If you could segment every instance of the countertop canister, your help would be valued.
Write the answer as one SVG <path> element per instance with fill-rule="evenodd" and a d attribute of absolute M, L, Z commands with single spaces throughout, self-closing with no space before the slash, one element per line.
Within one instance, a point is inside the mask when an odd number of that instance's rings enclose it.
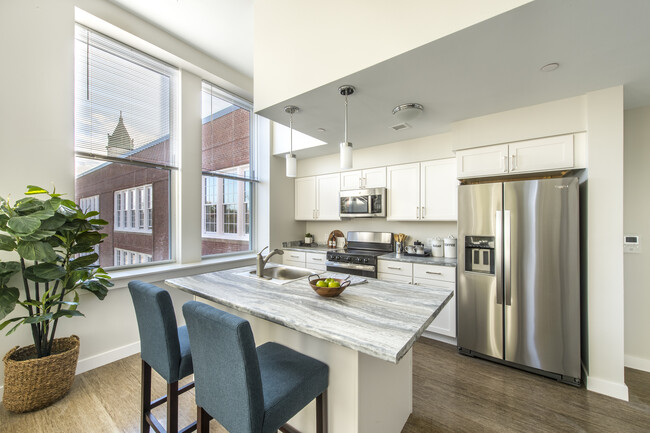
<path fill-rule="evenodd" d="M 440 237 L 435 237 L 431 242 L 431 246 L 432 256 L 435 257 L 442 257 L 444 256 L 444 252 L 443 241 Z"/>
<path fill-rule="evenodd" d="M 447 258 L 456 258 L 457 256 L 457 239 L 452 235 L 450 235 L 444 239 L 444 256 Z"/>

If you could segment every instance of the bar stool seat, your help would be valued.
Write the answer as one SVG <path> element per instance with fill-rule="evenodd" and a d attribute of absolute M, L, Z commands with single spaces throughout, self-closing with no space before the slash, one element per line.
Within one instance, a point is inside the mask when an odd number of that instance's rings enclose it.
<path fill-rule="evenodd" d="M 316 398 L 316 429 L 318 433 L 327 433 L 327 391 L 329 376 L 329 367 L 320 361 L 273 342 L 266 343 L 256 348 L 250 324 L 243 319 L 200 302 L 191 301 L 183 305 L 183 313 L 187 324 L 192 350 L 196 388 L 197 418 L 197 432 L 207 433 L 209 420 L 214 418 L 231 433 L 272 433 L 279 429 L 283 431 L 296 431 L 286 422 Z"/>
<path fill-rule="evenodd" d="M 194 381 L 179 389 L 178 381 L 194 373 L 187 326 L 178 327 L 171 298 L 168 292 L 154 285 L 138 281 L 131 281 L 128 285 L 135 309 L 140 337 L 142 366 L 141 379 L 141 433 L 149 433 L 150 427 L 159 433 L 178 433 L 178 399 L 179 395 L 193 388 Z M 156 371 L 167 383 L 167 395 L 151 402 L 151 369 Z M 152 409 L 167 402 L 167 428 L 166 431 L 151 412 Z M 195 431 L 198 423 L 194 422 L 179 431 L 183 433 Z"/>

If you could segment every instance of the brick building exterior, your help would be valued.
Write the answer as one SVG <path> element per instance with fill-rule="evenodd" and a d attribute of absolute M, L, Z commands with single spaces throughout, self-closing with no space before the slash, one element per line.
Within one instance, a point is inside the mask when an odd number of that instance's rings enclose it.
<path fill-rule="evenodd" d="M 168 170 L 151 168 L 125 163 L 106 162 L 77 176 L 75 192 L 76 200 L 80 205 L 99 210 L 101 218 L 109 222 L 104 230 L 110 235 L 99 245 L 100 265 L 106 267 L 151 261 L 169 260 L 170 256 L 170 224 L 169 220 L 170 174 Z M 248 169 L 250 154 L 249 111 L 234 106 L 203 119 L 203 137 L 202 141 L 203 171 L 217 171 L 233 174 L 239 174 Z M 151 162 L 169 161 L 170 147 L 169 135 L 140 147 L 131 139 L 121 113 L 115 129 L 108 137 L 107 155 L 121 157 L 129 160 Z M 215 233 L 206 233 L 204 225 L 202 240 L 202 254 L 207 255 L 237 251 L 250 250 L 248 233 L 222 235 Z M 238 207 L 241 211 L 246 204 L 242 204 Z M 224 181 L 218 179 L 221 188 Z M 137 210 L 131 209 L 133 203 Z M 243 214 L 237 218 L 244 218 Z"/>

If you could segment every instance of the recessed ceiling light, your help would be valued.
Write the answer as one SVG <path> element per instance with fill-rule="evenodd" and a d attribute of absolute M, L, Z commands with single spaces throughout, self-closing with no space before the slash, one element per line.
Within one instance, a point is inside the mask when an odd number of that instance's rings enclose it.
<path fill-rule="evenodd" d="M 555 70 L 559 68 L 559 63 L 550 63 L 545 65 L 540 68 L 540 71 L 545 72 L 550 72 Z"/>

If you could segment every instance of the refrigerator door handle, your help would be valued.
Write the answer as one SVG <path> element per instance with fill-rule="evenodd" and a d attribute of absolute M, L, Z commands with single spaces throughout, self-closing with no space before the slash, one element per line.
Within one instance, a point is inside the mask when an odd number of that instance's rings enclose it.
<path fill-rule="evenodd" d="M 503 288 L 502 290 L 503 274 L 502 260 L 503 254 L 502 248 L 503 242 L 503 224 L 502 211 L 496 211 L 496 226 L 495 234 L 496 232 L 495 258 L 496 291 L 496 303 L 500 305 L 503 304 Z"/>
<path fill-rule="evenodd" d="M 504 210 L 504 230 L 503 241 L 504 277 L 505 299 L 506 305 L 511 305 L 512 300 L 511 293 L 511 212 L 508 210 Z"/>

